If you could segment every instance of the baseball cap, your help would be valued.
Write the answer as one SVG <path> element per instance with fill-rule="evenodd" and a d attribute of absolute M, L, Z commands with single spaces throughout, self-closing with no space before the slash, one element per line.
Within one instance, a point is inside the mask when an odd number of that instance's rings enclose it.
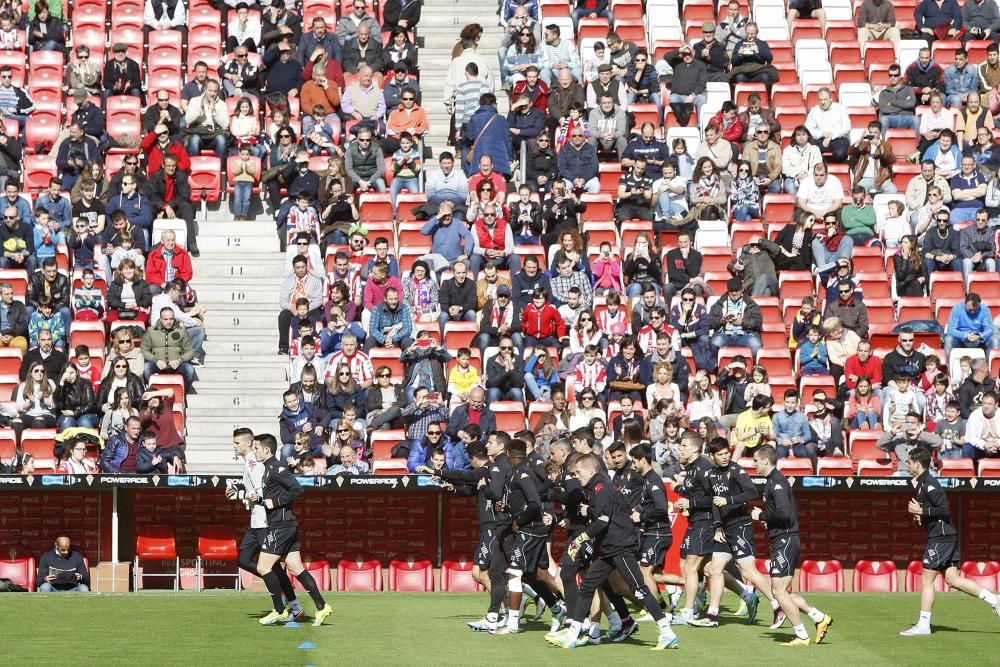
<path fill-rule="evenodd" d="M 714 22 L 710 21 L 706 21 L 702 27 L 704 32 L 714 32 L 716 28 Z"/>
<path fill-rule="evenodd" d="M 510 287 L 505 285 L 500 285 L 497 290 L 497 296 L 504 296 L 511 297 L 511 291 Z"/>
<path fill-rule="evenodd" d="M 117 53 L 118 52 L 127 52 L 128 48 L 127 45 L 121 42 L 119 42 L 113 45 L 112 51 Z"/>
<path fill-rule="evenodd" d="M 393 68 L 395 72 L 404 72 L 409 71 L 405 63 L 401 61 L 395 63 Z"/>

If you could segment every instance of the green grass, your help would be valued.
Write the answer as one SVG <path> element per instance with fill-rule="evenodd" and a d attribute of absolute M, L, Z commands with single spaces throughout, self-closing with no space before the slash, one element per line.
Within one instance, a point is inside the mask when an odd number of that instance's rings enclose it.
<path fill-rule="evenodd" d="M 265 594 L 212 591 L 201 593 L 3 595 L 4 664 L 139 665 L 353 665 L 413 664 L 432 665 L 536 665 L 549 664 L 600 665 L 662 662 L 704 665 L 764 664 L 801 662 L 842 667 L 873 665 L 996 665 L 995 647 L 1000 635 L 1000 621 L 980 602 L 955 592 L 939 596 L 935 612 L 934 634 L 929 638 L 901 638 L 896 633 L 915 622 L 918 605 L 916 594 L 810 595 L 811 602 L 837 619 L 824 645 L 793 649 L 778 645 L 793 636 L 788 626 L 772 633 L 760 619 L 754 627 L 725 615 L 720 629 L 678 627 L 682 648 L 662 654 L 648 651 L 656 637 L 655 626 L 649 622 L 627 643 L 582 647 L 572 652 L 548 646 L 543 637 L 549 623 L 529 623 L 527 632 L 507 638 L 469 631 L 464 624 L 484 612 L 485 594 L 327 594 L 335 610 L 326 627 L 262 627 L 256 622 L 268 605 Z M 312 651 L 297 648 L 303 641 L 317 645 Z"/>

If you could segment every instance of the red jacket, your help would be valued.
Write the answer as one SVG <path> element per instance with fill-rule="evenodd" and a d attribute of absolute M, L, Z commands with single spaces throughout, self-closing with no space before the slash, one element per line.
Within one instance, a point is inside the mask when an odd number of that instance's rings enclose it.
<path fill-rule="evenodd" d="M 145 277 L 148 284 L 162 287 L 166 280 L 166 263 L 163 257 L 163 249 L 162 244 L 157 244 L 146 258 L 146 264 Z M 175 278 L 181 278 L 188 282 L 192 279 L 193 271 L 190 255 L 187 250 L 176 244 L 171 264 L 176 269 Z"/>
<path fill-rule="evenodd" d="M 566 337 L 567 332 L 565 323 L 554 305 L 547 303 L 539 310 L 533 303 L 529 303 L 522 312 L 522 326 L 521 330 L 524 335 L 539 339 L 553 336 L 560 339 Z"/>
<path fill-rule="evenodd" d="M 513 86 L 511 97 L 512 100 L 516 100 L 521 94 L 528 94 L 532 99 L 532 106 L 538 109 L 544 113 L 547 113 L 550 90 L 547 84 L 539 78 L 534 91 L 530 91 L 526 80 L 522 79 Z"/>
<path fill-rule="evenodd" d="M 161 168 L 164 156 L 164 152 L 157 143 L 157 137 L 154 132 L 149 132 L 143 139 L 140 147 L 146 159 L 146 173 L 149 177 Z M 177 157 L 179 170 L 190 173 L 191 167 L 190 157 L 182 143 L 176 140 L 172 139 L 168 145 L 166 152 Z"/>
<path fill-rule="evenodd" d="M 744 128 L 743 124 L 738 115 L 733 120 L 729 125 L 726 125 L 723 119 L 723 113 L 720 109 L 711 120 L 709 124 L 716 124 L 720 129 L 722 138 L 728 141 L 738 143 L 741 141 Z"/>

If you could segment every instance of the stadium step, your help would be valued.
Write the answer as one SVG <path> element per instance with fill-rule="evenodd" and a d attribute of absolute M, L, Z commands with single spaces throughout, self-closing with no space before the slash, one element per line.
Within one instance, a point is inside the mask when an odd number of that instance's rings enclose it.
<path fill-rule="evenodd" d="M 200 223 L 199 244 L 202 256 L 194 261 L 195 283 L 200 305 L 208 309 L 206 317 L 206 366 L 199 368 L 194 392 L 188 396 L 187 423 L 187 450 L 189 471 L 200 473 L 235 473 L 242 469 L 232 458 L 231 438 L 234 427 L 249 427 L 255 432 L 276 432 L 282 392 L 286 387 L 287 357 L 277 355 L 277 296 L 281 284 L 284 259 L 279 252 L 273 222 L 268 218 L 247 222 L 233 222 L 225 203 L 219 210 L 209 209 L 208 219 Z"/>
<path fill-rule="evenodd" d="M 433 155 L 426 163 L 426 168 L 436 168 L 437 155 L 444 150 L 452 150 L 446 142 L 450 120 L 443 103 L 443 90 L 451 58 L 451 51 L 462 28 L 469 23 L 478 23 L 485 28 L 477 51 L 491 59 L 497 73 L 494 88 L 499 90 L 499 60 L 497 56 L 500 42 L 501 30 L 497 25 L 498 18 L 493 3 L 469 3 L 458 0 L 425 0 L 421 12 L 419 31 L 425 45 L 419 51 L 420 81 L 422 96 L 422 105 L 428 115 L 430 130 L 424 144 L 431 146 Z M 506 95 L 499 95 L 501 113 L 506 114 L 507 109 Z"/>

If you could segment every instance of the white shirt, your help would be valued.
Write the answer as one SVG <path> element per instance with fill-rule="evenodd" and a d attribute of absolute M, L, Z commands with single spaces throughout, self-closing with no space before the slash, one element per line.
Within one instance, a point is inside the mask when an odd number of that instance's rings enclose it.
<path fill-rule="evenodd" d="M 797 193 L 797 197 L 806 201 L 807 205 L 814 210 L 823 211 L 830 210 L 834 204 L 842 202 L 844 195 L 843 187 L 839 179 L 828 174 L 825 183 L 821 186 L 816 185 L 815 178 L 804 178 Z"/>
<path fill-rule="evenodd" d="M 991 419 L 987 419 L 984 415 L 981 407 L 973 411 L 968 418 L 966 426 L 966 443 L 983 450 L 987 436 L 991 433 L 996 435 L 1000 435 L 1000 410 L 996 411 Z"/>
<path fill-rule="evenodd" d="M 264 472 L 264 466 L 256 458 L 254 452 L 250 451 L 246 456 L 243 477 L 243 483 L 247 495 L 253 495 L 262 496 L 262 480 Z M 266 511 L 263 505 L 254 504 L 250 507 L 251 515 L 250 528 L 267 528 Z"/>
<path fill-rule="evenodd" d="M 828 131 L 832 138 L 846 138 L 850 135 L 851 125 L 850 119 L 845 107 L 837 102 L 833 102 L 828 110 L 824 110 L 818 105 L 812 108 L 807 117 L 805 126 L 816 140 L 822 139 Z"/>

